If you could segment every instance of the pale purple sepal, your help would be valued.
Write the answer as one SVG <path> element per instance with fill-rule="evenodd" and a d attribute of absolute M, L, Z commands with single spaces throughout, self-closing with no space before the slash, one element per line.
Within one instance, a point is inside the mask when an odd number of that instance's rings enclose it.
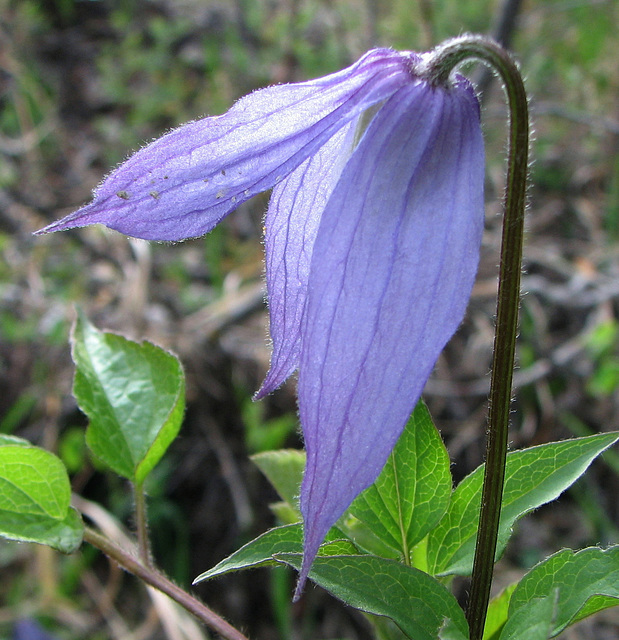
<path fill-rule="evenodd" d="M 146 146 L 113 171 L 95 191 L 92 203 L 43 229 L 43 233 L 100 223 L 128 235 L 151 240 L 174 241 L 204 235 L 231 211 L 253 196 L 274 186 L 312 155 L 345 124 L 368 108 L 392 95 L 399 87 L 410 81 L 411 65 L 416 56 L 387 49 L 375 49 L 345 70 L 308 82 L 274 86 L 259 90 L 241 99 L 225 114 L 185 124 Z"/>
<path fill-rule="evenodd" d="M 484 155 L 477 101 L 466 84 L 447 90 L 418 83 L 402 88 L 380 109 L 346 167 L 324 211 L 312 254 L 306 312 L 304 317 L 299 374 L 299 407 L 308 458 L 299 502 L 305 523 L 304 561 L 296 595 L 299 595 L 321 541 L 353 499 L 377 477 L 414 407 L 439 354 L 462 320 L 476 274 L 484 217 L 483 195 Z"/>
<path fill-rule="evenodd" d="M 328 141 L 315 155 L 308 159 L 273 190 L 265 221 L 266 274 L 272 348 L 271 366 L 261 387 L 255 397 L 259 399 L 277 388 L 297 369 L 299 364 L 301 320 L 305 304 L 312 251 L 322 213 L 345 164 L 352 152 L 357 119 L 347 125 Z"/>
<path fill-rule="evenodd" d="M 274 351 L 270 370 L 258 395 L 269 393 L 299 367 L 299 408 L 308 457 L 300 498 L 305 528 L 305 549 L 298 596 L 322 539 L 353 499 L 376 478 L 401 432 L 442 349 L 462 319 L 475 277 L 483 222 L 483 152 L 478 105 L 470 85 L 461 79 L 452 88 L 432 87 L 414 75 L 418 54 L 381 49 L 370 52 L 349 68 L 318 80 L 263 89 L 240 100 L 226 114 L 183 125 L 144 148 L 111 173 L 95 192 L 93 202 L 41 231 L 48 232 L 100 223 L 131 236 L 170 241 L 202 236 L 238 205 L 260 192 L 275 186 L 266 220 L 267 277 Z M 371 118 L 373 109 L 384 103 L 350 156 L 356 120 Z"/>

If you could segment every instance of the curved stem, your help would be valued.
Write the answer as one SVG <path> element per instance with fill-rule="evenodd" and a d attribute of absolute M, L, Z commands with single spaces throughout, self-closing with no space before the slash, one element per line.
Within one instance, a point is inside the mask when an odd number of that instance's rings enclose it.
<path fill-rule="evenodd" d="M 510 120 L 508 156 L 497 309 L 490 395 L 486 457 L 479 526 L 467 614 L 471 640 L 481 640 L 483 633 L 490 593 L 498 532 L 503 491 L 508 440 L 508 429 L 520 294 L 520 282 L 528 168 L 529 130 L 528 105 L 522 78 L 514 62 L 506 51 L 492 41 L 482 37 L 465 37 L 448 42 L 436 49 L 426 64 L 427 79 L 434 84 L 446 84 L 453 69 L 465 59 L 476 58 L 488 63 L 501 76 L 507 97 Z"/>
<path fill-rule="evenodd" d="M 227 640 L 248 640 L 244 635 L 211 610 L 196 598 L 173 583 L 162 574 L 153 568 L 144 564 L 132 555 L 116 545 L 107 538 L 86 526 L 84 533 L 84 540 L 100 550 L 126 570 L 139 578 L 147 584 L 163 592 L 195 616 L 207 626 Z"/>

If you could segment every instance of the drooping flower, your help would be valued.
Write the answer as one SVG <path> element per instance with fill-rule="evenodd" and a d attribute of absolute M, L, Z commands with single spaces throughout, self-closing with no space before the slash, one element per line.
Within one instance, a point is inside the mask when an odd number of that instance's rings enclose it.
<path fill-rule="evenodd" d="M 185 124 L 143 148 L 112 172 L 95 191 L 92 203 L 41 230 L 48 232 L 100 223 L 133 237 L 172 242 L 205 234 L 237 206 L 259 192 L 274 188 L 266 216 L 266 271 L 273 350 L 271 366 L 257 397 L 270 393 L 298 369 L 298 403 L 308 460 L 299 499 L 305 528 L 304 559 L 298 589 L 302 587 L 321 542 L 352 500 L 376 479 L 419 398 L 439 354 L 462 320 L 475 278 L 484 219 L 483 198 L 484 155 L 478 103 L 470 83 L 458 76 L 447 86 L 433 86 L 419 73 L 422 55 L 377 48 L 349 68 L 320 79 L 259 90 L 238 101 L 226 114 Z"/>

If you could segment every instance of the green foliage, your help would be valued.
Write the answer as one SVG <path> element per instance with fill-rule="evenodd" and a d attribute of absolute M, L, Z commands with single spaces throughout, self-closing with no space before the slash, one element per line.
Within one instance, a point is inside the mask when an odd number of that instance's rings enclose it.
<path fill-rule="evenodd" d="M 19 396 L 7 412 L 0 420 L 0 433 L 4 433 L 11 434 L 16 428 L 30 412 L 36 403 L 37 399 L 32 393 L 26 392 Z"/>
<path fill-rule="evenodd" d="M 619 358 L 617 354 L 617 347 L 619 343 L 619 324 L 614 319 L 599 324 L 587 337 L 586 347 L 594 363 L 594 367 L 586 386 L 587 391 L 594 397 L 609 397 L 619 388 Z"/>
<path fill-rule="evenodd" d="M 426 573 L 391 560 L 369 555 L 354 556 L 317 557 L 313 565 L 310 578 L 344 602 L 362 611 L 390 617 L 408 637 L 418 640 L 436 640 L 440 628 L 449 620 L 463 638 L 467 638 L 467 625 L 463 612 L 453 595 L 442 585 Z M 277 559 L 300 570 L 301 554 L 277 554 Z"/>
<path fill-rule="evenodd" d="M 550 638 L 556 636 L 569 625 L 597 612 L 619 604 L 619 545 L 605 550 L 598 548 L 589 548 L 577 552 L 567 549 L 560 551 L 534 567 L 520 582 L 512 595 L 510 602 L 510 617 L 520 612 L 526 617 L 528 608 L 541 599 L 549 599 L 553 604 L 553 612 Z M 502 634 L 501 640 L 510 637 Z"/>
<path fill-rule="evenodd" d="M 251 459 L 268 479 L 284 502 L 298 514 L 298 522 L 301 517 L 297 503 L 305 462 L 305 452 L 300 450 L 289 449 L 263 452 L 253 455 Z"/>
<path fill-rule="evenodd" d="M 400 553 L 405 563 L 409 562 L 411 549 L 429 533 L 441 519 L 448 507 L 451 495 L 451 479 L 449 455 L 422 400 L 417 406 L 409 422 L 376 482 L 359 496 L 350 507 L 350 513 L 368 526 L 375 536 Z"/>
<path fill-rule="evenodd" d="M 70 427 L 62 433 L 58 446 L 60 458 L 69 472 L 74 474 L 84 468 L 86 462 L 87 450 L 85 439 L 84 429 L 80 427 Z"/>
<path fill-rule="evenodd" d="M 264 403 L 253 402 L 249 397 L 242 402 L 241 412 L 245 428 L 245 438 L 248 451 L 253 452 L 267 451 L 281 448 L 288 437 L 297 427 L 297 418 L 292 414 L 287 414 L 268 420 L 263 419 L 264 409 Z"/>
<path fill-rule="evenodd" d="M 619 434 L 615 432 L 542 445 L 508 454 L 503 502 L 497 550 L 497 558 L 501 555 L 509 539 L 513 525 L 517 520 L 534 509 L 555 499 L 581 476 L 596 457 L 619 439 Z M 438 575 L 447 575 L 451 574 L 468 575 L 472 568 L 483 477 L 483 465 L 461 482 L 454 492 L 448 512 L 429 537 L 428 548 L 429 571 Z"/>
<path fill-rule="evenodd" d="M 463 612 L 439 577 L 471 573 L 483 471 L 480 466 L 452 491 L 448 454 L 424 404 L 420 401 L 377 481 L 358 497 L 323 542 L 309 577 L 342 601 L 369 614 L 388 617 L 408 638 L 466 640 L 467 627 Z M 184 405 L 184 377 L 178 359 L 149 343 L 138 344 L 115 334 L 100 332 L 78 313 L 71 341 L 76 368 L 74 394 L 90 421 L 85 441 L 91 450 L 112 469 L 141 486 L 179 431 Z M 491 601 L 484 640 L 548 639 L 576 621 L 619 603 L 619 546 L 606 550 L 562 551 L 533 568 L 521 581 Z M 0 435 L 0 533 L 6 538 L 42 543 L 68 553 L 81 544 L 83 525 L 79 516 L 70 506 L 70 486 L 66 470 L 60 459 L 17 438 Z M 619 439 L 619 433 L 603 433 L 509 453 L 497 556 L 505 549 L 514 523 L 525 514 L 558 496 L 581 476 L 594 459 Z M 244 569 L 283 564 L 299 569 L 303 551 L 303 526 L 298 522 L 270 530 L 196 578 L 196 582 Z M 296 503 L 305 460 L 303 451 L 285 450 L 261 452 L 252 458 L 283 498 L 278 510 L 291 521 L 301 519 Z M 68 463 L 79 443 L 69 446 L 68 435 L 63 450 Z M 382 624 L 383 637 L 396 637 Z"/>
<path fill-rule="evenodd" d="M 119 475 L 141 484 L 163 455 L 179 431 L 184 411 L 184 375 L 180 364 L 176 357 L 148 342 L 136 343 L 114 334 L 99 332 L 80 312 L 74 327 L 72 337 L 72 352 L 76 367 L 74 394 L 80 407 L 91 420 L 86 435 L 87 445 L 96 456 Z"/>
<path fill-rule="evenodd" d="M 238 14 L 222 12 L 217 29 L 190 21 L 175 10 L 164 18 L 155 5 L 124 1 L 80 3 L 69 0 L 22 0 L 7 5 L 6 90 L 0 117 L 4 161 L 0 167 L 0 186 L 7 187 L 6 223 L 16 218 L 29 224 L 34 213 L 70 206 L 83 196 L 74 190 L 76 181 L 93 182 L 102 170 L 154 135 L 186 119 L 224 111 L 237 96 L 252 88 L 278 81 L 318 76 L 343 66 L 370 44 L 420 50 L 463 31 L 486 31 L 497 3 L 448 0 L 438 3 L 397 0 L 344 1 L 340 3 L 237 1 Z M 569 188 L 569 210 L 583 197 L 596 204 L 587 215 L 594 231 L 602 206 L 610 239 L 619 237 L 619 155 L 615 158 L 604 113 L 614 113 L 617 91 L 617 3 L 529 3 L 514 45 L 539 108 L 533 183 L 562 198 Z M 477 487 L 461 484 L 451 498 L 451 506 L 438 527 L 446 531 L 448 548 L 439 550 L 435 531 L 420 541 L 428 517 L 439 517 L 445 494 L 438 490 L 436 504 L 429 491 L 435 487 L 422 475 L 445 471 L 438 452 L 417 438 L 408 460 L 419 482 L 406 485 L 411 503 L 396 494 L 395 481 L 369 489 L 343 518 L 334 534 L 354 540 L 353 556 L 367 550 L 391 559 L 409 555 L 415 568 L 465 571 L 471 556 Z M 31 345 L 37 350 L 64 340 L 64 306 L 100 285 L 92 276 L 90 247 L 64 237 L 63 251 L 45 258 L 16 243 L 29 234 L 9 230 L 0 236 L 0 342 L 7 347 Z M 59 530 L 65 548 L 78 538 L 78 524 L 62 519 L 68 484 L 52 455 L 18 441 L 1 440 L 0 459 L 6 462 L 9 498 L 24 479 L 27 485 L 22 508 L 36 510 L 35 515 L 1 510 L 2 535 L 51 544 Z M 562 604 L 563 566 L 555 560 L 531 570 L 510 606 L 512 588 L 491 602 L 486 639 L 547 637 L 555 612 L 571 622 L 617 600 L 593 594 L 601 580 L 577 613 L 572 601 Z M 619 388 L 616 321 L 597 326 L 585 346 L 592 365 L 586 388 L 595 413 Z M 143 425 L 135 439 L 116 426 L 123 456 L 117 460 L 113 444 L 99 444 L 105 458 L 121 465 L 129 478 L 148 473 L 178 429 Z M 285 522 L 298 521 L 297 497 L 304 459 L 300 452 L 264 453 L 255 460 L 285 500 L 274 509 Z M 0 419 L 0 431 L 12 433 L 51 389 L 36 386 L 42 378 L 62 379 L 42 362 L 34 386 L 14 398 Z M 204 240 L 209 269 L 209 286 L 220 291 L 229 262 L 246 249 L 228 249 L 239 239 L 222 228 Z M 252 450 L 278 446 L 291 422 L 273 427 L 264 438 L 262 412 L 246 401 L 247 443 Z M 555 492 L 551 483 L 569 484 L 571 476 L 558 479 L 557 469 L 540 493 L 511 497 L 502 532 L 505 543 L 515 514 L 535 507 Z M 75 109 L 60 80 L 66 68 L 57 63 L 67 54 L 55 42 L 70 42 L 81 62 L 70 78 L 90 78 L 78 95 L 81 109 Z M 77 19 L 78 9 L 90 4 L 112 9 L 112 14 L 71 32 L 69 40 L 50 28 L 49 13 L 57 13 L 67 25 Z M 83 436 L 75 428 L 62 433 L 58 453 L 73 472 L 84 462 Z M 582 576 L 599 564 L 613 575 L 607 552 L 589 550 L 583 557 L 564 551 L 566 565 Z M 533 346 L 544 331 L 533 323 L 523 327 L 521 365 L 534 365 L 541 351 Z M 44 273 L 44 287 L 33 286 L 52 312 L 42 323 L 40 302 L 15 303 L 36 273 Z M 168 282 L 172 276 L 183 296 L 188 296 L 190 275 L 181 259 L 173 276 L 168 259 L 157 276 Z M 573 251 L 587 251 L 581 228 L 569 230 L 578 216 L 557 218 L 557 226 L 580 242 Z M 44 471 L 44 482 L 39 486 L 20 471 L 26 463 Z M 461 631 L 447 620 L 438 637 L 462 640 Z M 490 145 L 493 138 L 493 106 L 484 118 Z M 15 259 L 22 253 L 34 258 L 17 274 Z M 609 239 L 595 234 L 596 256 Z M 594 265 L 612 276 L 612 260 Z M 400 478 L 395 453 L 390 460 L 393 477 Z M 538 473 L 534 458 L 521 474 Z M 185 307 L 196 308 L 204 302 L 196 295 Z M 300 527 L 296 546 L 281 553 L 300 553 Z M 29 525 L 41 516 L 50 528 Z M 44 190 L 39 202 L 41 186 L 53 185 L 53 198 Z M 79 40 L 87 31 L 97 34 L 95 40 Z M 548 569 L 553 567 L 552 584 L 544 582 Z M 217 9 L 217 3 L 205 3 L 201 10 Z M 617 468 L 617 456 L 606 458 Z M 572 467 L 575 476 L 585 462 Z M 138 404 L 149 407 L 149 396 Z M 19 185 L 28 195 L 20 199 Z"/>
<path fill-rule="evenodd" d="M 452 493 L 448 456 L 424 404 L 420 402 L 377 481 L 361 494 L 331 531 L 310 574 L 310 578 L 344 601 L 366 612 L 390 617 L 409 638 L 436 637 L 455 640 L 468 637 L 458 618 L 444 600 L 445 589 L 438 577 L 453 574 L 469 575 L 472 567 L 483 472 L 483 465 L 464 479 Z M 594 459 L 619 439 L 619 433 L 607 433 L 548 444 L 510 453 L 508 457 L 505 490 L 497 556 L 503 552 L 516 521 L 532 510 L 556 498 L 581 476 Z M 572 581 L 569 568 L 563 573 L 557 572 L 556 580 L 531 594 L 514 584 L 491 602 L 484 639 L 491 640 L 524 637 L 546 639 L 554 619 L 554 589 Z M 234 571 L 282 562 L 299 568 L 302 549 L 302 525 L 294 524 L 272 529 L 199 576 L 196 582 Z M 296 504 L 305 456 L 301 451 L 285 450 L 257 454 L 252 458 L 277 490 L 289 514 L 298 521 L 300 517 Z M 594 611 L 615 604 L 614 593 L 607 587 L 602 600 L 581 600 Z M 418 618 L 410 619 L 411 601 L 423 592 Z M 617 561 L 608 555 L 604 559 L 610 585 L 616 578 L 608 564 Z M 427 603 L 443 618 L 423 618 Z M 402 583 L 412 590 L 406 602 L 398 591 Z M 548 574 L 541 564 L 528 575 L 536 576 Z M 406 566 L 412 560 L 422 571 Z M 527 615 L 527 611 L 537 611 L 538 618 Z M 513 603 L 524 601 L 522 610 Z M 401 561 L 394 562 L 393 550 Z M 571 622 L 579 619 L 574 611 Z M 354 552 L 346 551 L 347 543 Z"/>
<path fill-rule="evenodd" d="M 508 617 L 509 605 L 512 594 L 518 583 L 513 583 L 493 598 L 491 600 L 488 607 L 483 638 L 485 640 L 497 640 L 501 631 L 503 628 Z"/>
<path fill-rule="evenodd" d="M 310 574 L 311 579 L 328 590 L 341 600 L 367 613 L 390 616 L 411 638 L 436 638 L 438 630 L 446 619 L 452 620 L 461 633 L 465 633 L 466 625 L 462 611 L 453 597 L 445 588 L 425 573 L 390 560 L 370 555 L 357 555 L 357 549 L 348 541 L 334 538 L 342 534 L 333 529 L 328 539 L 321 547 Z M 196 578 L 195 583 L 241 569 L 272 565 L 279 561 L 299 569 L 302 555 L 302 527 L 298 524 L 273 529 L 243 547 L 215 567 Z"/>
<path fill-rule="evenodd" d="M 3 537 L 24 542 L 34 542 L 50 546 L 65 553 L 70 553 L 81 545 L 83 526 L 80 516 L 70 506 L 71 489 L 68 476 L 62 463 L 56 456 L 21 439 L 9 436 L 0 436 L 0 533 Z"/>
<path fill-rule="evenodd" d="M 194 580 L 194 584 L 228 573 L 244 569 L 276 565 L 278 561 L 276 557 L 282 554 L 301 554 L 303 549 L 303 531 L 301 523 L 297 523 L 272 529 L 245 545 L 211 569 L 201 574 Z M 342 534 L 337 529 L 333 528 L 320 548 L 318 556 L 330 556 L 343 554 L 348 555 L 358 555 L 358 550 L 349 540 L 344 540 Z"/>
<path fill-rule="evenodd" d="M 517 610 L 509 617 L 500 635 L 500 640 L 520 640 L 525 637 L 528 640 L 547 640 L 550 636 L 555 605 L 555 598 L 553 593 L 548 595 L 528 602 L 526 607 Z"/>

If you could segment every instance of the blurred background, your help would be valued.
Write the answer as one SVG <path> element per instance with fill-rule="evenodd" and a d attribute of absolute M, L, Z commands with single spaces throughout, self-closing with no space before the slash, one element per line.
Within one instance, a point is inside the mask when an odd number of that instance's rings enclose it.
<path fill-rule="evenodd" d="M 99 227 L 37 238 L 31 233 L 89 200 L 91 189 L 119 162 L 150 139 L 187 120 L 224 112 L 240 95 L 269 84 L 302 80 L 339 70 L 376 45 L 421 51 L 464 32 L 492 33 L 510 44 L 526 76 L 535 131 L 526 242 L 520 336 L 511 448 L 619 428 L 619 3 L 612 0 L 179 0 L 0 0 L 0 432 L 20 435 L 59 454 L 71 472 L 74 489 L 86 499 L 100 502 L 119 522 L 132 529 L 130 493 L 123 481 L 101 470 L 84 449 L 84 419 L 70 394 L 73 374 L 68 338 L 76 304 L 100 327 L 137 339 L 146 338 L 179 354 L 188 375 L 188 407 L 181 435 L 153 474 L 148 488 L 151 530 L 157 562 L 182 586 L 276 522 L 267 505 L 277 498 L 247 456 L 263 449 L 300 446 L 293 381 L 260 403 L 250 401 L 268 367 L 269 349 L 263 290 L 262 220 L 268 195 L 247 202 L 206 238 L 174 246 L 133 241 Z M 89 546 L 67 558 L 43 548 L 0 541 L 0 639 L 35 640 L 34 622 L 58 639 L 146 639 L 198 637 L 132 578 L 111 565 Z M 457 481 L 482 462 L 495 300 L 506 124 L 502 90 L 493 77 L 473 65 L 463 69 L 482 89 L 484 130 L 487 144 L 487 220 L 479 275 L 465 323 L 443 353 L 424 396 L 449 448 Z M 346 609 L 315 587 L 294 607 L 290 600 L 295 577 L 286 570 L 261 570 L 229 576 L 195 588 L 208 604 L 256 640 L 289 639 L 369 640 L 369 626 L 361 614 Z M 619 542 L 619 458 L 610 452 L 563 498 L 522 521 L 497 573 L 498 588 L 556 549 Z M 565 633 L 564 638 L 619 639 L 619 612 L 615 607 Z"/>

